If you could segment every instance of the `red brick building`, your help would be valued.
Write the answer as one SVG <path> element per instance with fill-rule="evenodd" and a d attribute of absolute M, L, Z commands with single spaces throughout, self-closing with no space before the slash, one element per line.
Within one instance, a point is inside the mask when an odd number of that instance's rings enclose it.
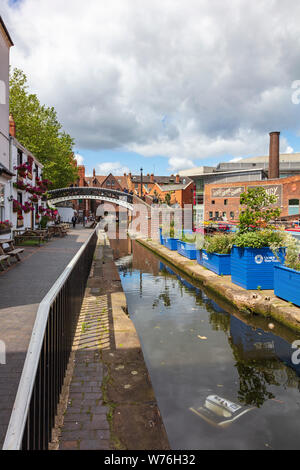
<path fill-rule="evenodd" d="M 283 178 L 279 178 L 245 182 L 241 181 L 232 183 L 206 184 L 204 191 L 204 217 L 206 221 L 214 217 L 222 217 L 226 220 L 238 220 L 240 209 L 241 211 L 240 200 L 240 194 L 245 191 L 250 187 L 261 186 L 271 194 L 277 195 L 277 206 L 281 208 L 281 216 L 286 216 L 299 214 L 300 204 L 300 175 Z"/>

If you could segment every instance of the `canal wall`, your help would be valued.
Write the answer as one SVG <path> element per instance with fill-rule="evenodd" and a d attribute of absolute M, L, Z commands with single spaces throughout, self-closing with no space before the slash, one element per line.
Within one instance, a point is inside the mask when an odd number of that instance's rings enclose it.
<path fill-rule="evenodd" d="M 156 254 L 183 273 L 200 283 L 209 291 L 211 291 L 214 295 L 227 302 L 239 311 L 247 313 L 259 314 L 271 318 L 295 331 L 300 332 L 300 308 L 275 296 L 273 290 L 250 291 L 243 288 L 232 283 L 230 276 L 220 276 L 199 265 L 196 261 L 192 261 L 184 257 L 175 251 L 171 251 L 156 241 L 149 239 L 136 238 L 136 241 Z"/>
<path fill-rule="evenodd" d="M 101 344 L 101 357 L 104 368 L 104 372 L 102 389 L 103 395 L 103 404 L 109 408 L 108 416 L 111 434 L 111 441 L 114 448 L 126 450 L 166 450 L 170 448 L 168 439 L 155 396 L 151 381 L 145 362 L 140 341 L 133 323 L 128 314 L 126 298 L 122 286 L 118 270 L 113 260 L 113 251 L 109 244 L 109 239 L 105 236 L 103 240 L 102 259 L 95 260 L 96 266 L 87 286 L 95 297 L 107 296 L 107 306 L 106 330 L 104 330 L 107 340 Z"/>

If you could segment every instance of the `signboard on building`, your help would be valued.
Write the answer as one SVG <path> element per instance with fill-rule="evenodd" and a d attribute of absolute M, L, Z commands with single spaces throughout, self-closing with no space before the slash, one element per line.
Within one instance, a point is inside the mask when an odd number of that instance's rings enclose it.
<path fill-rule="evenodd" d="M 221 198 L 236 197 L 240 197 L 241 193 L 245 192 L 245 188 L 244 186 L 241 186 L 237 187 L 230 187 L 216 188 L 212 188 L 211 191 L 211 196 L 212 198 L 216 198 L 220 197 Z"/>
<path fill-rule="evenodd" d="M 248 186 L 248 188 L 263 187 L 261 188 L 265 189 L 268 195 L 272 195 L 276 196 L 277 200 L 277 203 L 273 205 L 278 206 L 282 206 L 282 185 L 278 185 L 280 184 L 276 185 L 268 185 L 252 186 Z"/>

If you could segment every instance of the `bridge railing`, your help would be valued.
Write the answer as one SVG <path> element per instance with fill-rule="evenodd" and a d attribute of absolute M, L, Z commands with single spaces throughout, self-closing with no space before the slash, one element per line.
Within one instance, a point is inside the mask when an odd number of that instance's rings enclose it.
<path fill-rule="evenodd" d="M 133 195 L 120 191 L 111 189 L 91 187 L 71 187 L 65 188 L 60 189 L 52 190 L 48 192 L 50 200 L 58 198 L 76 196 L 91 196 L 106 197 L 119 200 L 119 199 L 126 200 L 127 203 L 132 204 L 133 199 Z"/>
<path fill-rule="evenodd" d="M 18 389 L 4 443 L 3 450 L 46 450 L 51 439 L 51 432 L 53 428 L 58 405 L 75 333 L 77 322 L 92 261 L 97 241 L 97 227 L 68 265 L 40 304 L 38 310 Z"/>

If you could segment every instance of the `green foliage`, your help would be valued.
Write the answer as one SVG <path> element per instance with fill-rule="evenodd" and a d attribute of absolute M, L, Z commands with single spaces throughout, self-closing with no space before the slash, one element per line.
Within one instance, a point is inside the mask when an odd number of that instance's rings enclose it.
<path fill-rule="evenodd" d="M 72 148 L 74 144 L 73 138 L 62 130 L 62 125 L 58 122 L 56 112 L 54 108 L 41 105 L 37 96 L 28 92 L 27 77 L 20 69 L 14 69 L 10 77 L 10 111 L 14 118 L 16 125 L 16 136 L 20 143 L 24 146 L 44 165 L 43 176 L 53 182 L 51 189 L 68 186 L 76 180 L 78 176 L 77 170 L 74 164 L 74 160 Z"/>
<path fill-rule="evenodd" d="M 205 250 L 209 253 L 228 254 L 230 253 L 235 240 L 235 235 L 233 234 L 216 233 L 215 235 L 209 236 L 205 236 L 203 248 Z"/>
<path fill-rule="evenodd" d="M 235 238 L 234 243 L 236 246 L 246 248 L 244 247 L 255 248 L 261 248 L 275 246 L 280 247 L 284 247 L 285 245 L 284 237 L 282 232 L 276 232 L 267 228 L 266 230 L 259 230 L 252 232 L 238 233 Z"/>
<path fill-rule="evenodd" d="M 168 205 L 170 205 L 171 199 L 171 194 L 169 191 L 165 196 L 165 203 Z"/>
<path fill-rule="evenodd" d="M 273 195 L 269 195 L 263 187 L 256 187 L 254 188 L 248 188 L 246 192 L 242 193 L 240 197 L 240 204 L 246 206 L 245 210 L 241 211 L 239 217 L 239 232 L 242 233 L 254 231 L 260 228 L 266 228 L 271 220 L 280 216 L 281 209 L 274 207 L 278 199 Z"/>
<path fill-rule="evenodd" d="M 284 245 L 286 249 L 285 252 L 285 260 L 284 265 L 289 268 L 293 269 L 300 272 L 300 242 L 288 232 L 282 232 L 282 236 Z M 280 247 L 275 241 L 271 245 L 271 249 L 275 255 L 279 259 L 278 255 L 278 251 Z"/>

